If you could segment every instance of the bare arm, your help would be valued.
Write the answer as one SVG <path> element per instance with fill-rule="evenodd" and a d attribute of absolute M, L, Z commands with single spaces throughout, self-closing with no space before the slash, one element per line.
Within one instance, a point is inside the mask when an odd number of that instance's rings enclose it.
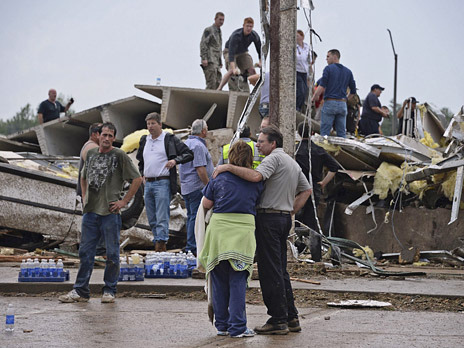
<path fill-rule="evenodd" d="M 388 117 L 388 113 L 389 112 L 385 111 L 379 107 L 376 106 L 371 108 L 374 112 L 379 113 L 383 116 L 381 117 Z"/>
<path fill-rule="evenodd" d="M 142 182 L 142 177 L 138 177 L 138 178 L 132 180 L 132 182 L 127 193 L 124 197 L 124 198 L 118 201 L 110 203 L 109 211 L 113 213 L 118 213 L 120 209 L 126 206 L 135 194 L 137 191 Z"/>
<path fill-rule="evenodd" d="M 319 186 L 320 184 L 321 188 L 323 188 L 331 181 L 336 174 L 336 172 L 333 172 L 329 171 L 322 181 L 318 182 Z"/>
<path fill-rule="evenodd" d="M 310 196 L 312 192 L 312 189 L 307 189 L 307 190 L 300 192 L 295 198 L 295 202 L 294 200 L 292 215 L 296 214 L 305 204 L 307 200 Z"/>
<path fill-rule="evenodd" d="M 81 177 L 81 192 L 82 202 L 86 201 L 85 200 L 86 191 L 87 187 L 87 183 L 86 179 L 85 179 Z"/>
<path fill-rule="evenodd" d="M 202 167 L 197 167 L 195 168 L 200 179 L 204 185 L 207 185 L 209 181 L 208 175 L 207 174 L 206 167 L 204 166 L 200 166 Z"/>
<path fill-rule="evenodd" d="M 210 200 L 205 197 L 203 197 L 202 200 L 202 204 L 205 210 L 208 210 L 212 208 L 214 204 L 214 202 Z"/>
<path fill-rule="evenodd" d="M 42 113 L 38 113 L 38 118 L 39 124 L 43 124 L 43 114 Z"/>
<path fill-rule="evenodd" d="M 321 86 L 318 86 L 315 93 L 313 97 L 313 101 L 318 100 L 320 96 L 321 95 L 325 92 L 325 88 Z"/>
<path fill-rule="evenodd" d="M 261 173 L 255 170 L 244 167 L 241 167 L 229 164 L 225 164 L 217 167 L 213 174 L 213 178 L 215 178 L 220 173 L 228 171 L 235 175 L 236 175 L 245 180 L 252 182 L 259 182 L 263 180 L 263 177 Z"/>

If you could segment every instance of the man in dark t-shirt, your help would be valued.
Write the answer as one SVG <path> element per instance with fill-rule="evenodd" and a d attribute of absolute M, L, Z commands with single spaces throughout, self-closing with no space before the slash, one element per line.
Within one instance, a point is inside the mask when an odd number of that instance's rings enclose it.
<path fill-rule="evenodd" d="M 56 101 L 57 93 L 55 89 L 50 89 L 48 93 L 49 98 L 41 103 L 38 110 L 38 115 L 39 125 L 49 121 L 60 118 L 60 112 L 67 112 L 74 101 L 72 97 L 66 105 L 67 106 L 62 106 L 60 102 Z"/>
<path fill-rule="evenodd" d="M 379 133 L 379 124 L 383 117 L 388 117 L 389 115 L 388 110 L 381 109 L 381 104 L 378 98 L 381 94 L 384 88 L 377 84 L 374 84 L 371 88 L 370 92 L 367 96 L 363 103 L 363 108 L 359 125 L 359 133 L 365 136 L 372 134 L 376 134 Z"/>

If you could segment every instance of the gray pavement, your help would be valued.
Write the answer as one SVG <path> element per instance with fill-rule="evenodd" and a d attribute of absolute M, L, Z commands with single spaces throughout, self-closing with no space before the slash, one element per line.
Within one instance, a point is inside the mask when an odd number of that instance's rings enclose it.
<path fill-rule="evenodd" d="M 339 279 L 328 279 L 323 276 L 310 279 L 319 281 L 321 285 L 316 285 L 293 281 L 292 286 L 296 289 L 307 289 L 337 292 L 370 293 L 391 293 L 396 294 L 453 297 L 464 297 L 464 279 L 442 279 L 423 277 L 409 277 L 397 280 L 393 277 L 384 279 L 376 278 L 354 277 Z M 59 292 L 71 290 L 77 273 L 77 268 L 70 268 L 70 281 L 61 283 L 18 283 L 17 279 L 19 270 L 17 267 L 3 265 L 0 269 L 0 293 L 39 293 L 55 291 Z M 165 292 L 202 290 L 204 286 L 204 280 L 191 278 L 183 279 L 158 279 L 148 278 L 140 282 L 118 282 L 118 292 L 130 291 L 142 293 L 153 292 Z M 99 294 L 103 283 L 103 268 L 94 269 L 90 282 L 92 294 Z M 259 281 L 251 281 L 251 288 L 259 288 Z"/>
<path fill-rule="evenodd" d="M 300 320 L 303 331 L 285 336 L 257 336 L 250 338 L 235 339 L 228 337 L 216 337 L 214 328 L 208 320 L 205 301 L 190 301 L 159 299 L 127 298 L 118 298 L 115 304 L 101 304 L 99 299 L 93 297 L 89 303 L 62 304 L 55 298 L 31 297 L 0 297 L 0 308 L 6 308 L 8 303 L 13 303 L 16 309 L 16 322 L 13 334 L 0 331 L 0 346 L 7 348 L 40 347 L 205 347 L 305 347 L 422 347 L 464 347 L 464 313 L 408 312 L 377 310 L 359 310 L 320 308 L 300 308 Z M 252 327 L 263 324 L 267 318 L 265 306 L 247 305 L 248 326 Z"/>

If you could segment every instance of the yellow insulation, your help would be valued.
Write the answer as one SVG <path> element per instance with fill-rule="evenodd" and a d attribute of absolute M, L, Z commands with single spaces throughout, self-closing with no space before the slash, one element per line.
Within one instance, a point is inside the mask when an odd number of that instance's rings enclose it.
<path fill-rule="evenodd" d="M 426 131 L 424 131 L 424 138 L 420 139 L 420 143 L 421 143 L 429 147 L 434 149 L 439 147 L 440 145 L 435 142 L 432 137 L 430 133 Z"/>
<path fill-rule="evenodd" d="M 378 168 L 374 178 L 374 194 L 379 195 L 379 199 L 385 199 L 391 190 L 392 195 L 399 187 L 401 180 L 403 176 L 403 170 L 395 165 L 385 162 L 383 162 Z"/>
<path fill-rule="evenodd" d="M 123 144 L 120 148 L 127 153 L 130 153 L 137 149 L 138 149 L 139 145 L 140 138 L 144 135 L 148 135 L 149 133 L 147 129 L 141 129 L 143 130 L 138 130 L 126 136 L 123 140 Z"/>

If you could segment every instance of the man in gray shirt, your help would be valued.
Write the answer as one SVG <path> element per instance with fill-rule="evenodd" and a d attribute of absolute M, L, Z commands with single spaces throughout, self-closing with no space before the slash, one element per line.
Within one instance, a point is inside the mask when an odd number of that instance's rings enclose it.
<path fill-rule="evenodd" d="M 301 331 L 298 318 L 298 312 L 294 304 L 293 293 L 287 269 L 287 246 L 286 242 L 292 225 L 291 216 L 301 209 L 312 192 L 311 187 L 298 164 L 282 150 L 283 140 L 281 132 L 275 126 L 271 125 L 261 130 L 257 144 L 260 153 L 266 156 L 258 167 L 254 170 L 227 164 L 218 166 L 213 177 L 226 170 L 246 180 L 254 182 L 265 181 L 264 190 L 257 208 L 256 227 L 257 256 L 259 277 L 264 302 L 271 317 L 263 327 L 256 327 L 255 331 L 259 334 L 286 334 L 290 331 L 295 332 Z"/>

